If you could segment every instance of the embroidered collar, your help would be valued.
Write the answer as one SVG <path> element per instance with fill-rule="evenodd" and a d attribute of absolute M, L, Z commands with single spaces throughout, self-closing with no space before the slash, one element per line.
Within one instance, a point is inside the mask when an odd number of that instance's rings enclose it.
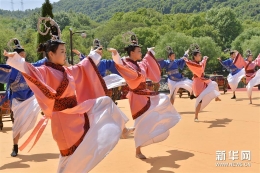
<path fill-rule="evenodd" d="M 141 71 L 140 67 L 137 62 L 138 61 L 135 61 L 129 58 L 125 58 L 125 61 L 130 62 L 134 65 L 136 65 L 138 73 L 139 72 Z M 132 68 L 135 70 L 133 66 Z M 130 66 L 131 66 L 131 65 L 130 64 Z"/>
<path fill-rule="evenodd" d="M 55 64 L 51 62 L 45 62 L 45 65 L 57 70 L 63 72 L 64 74 L 65 70 L 64 67 L 61 65 Z"/>
<path fill-rule="evenodd" d="M 45 65 L 48 66 L 52 67 L 52 68 L 62 72 L 63 74 L 63 78 L 59 86 L 56 91 L 56 93 L 52 93 L 46 86 L 47 85 L 40 82 L 40 81 L 24 73 L 23 72 L 23 76 L 36 85 L 43 93 L 47 98 L 52 99 L 59 99 L 63 93 L 64 93 L 67 88 L 69 84 L 69 81 L 67 77 L 67 74 L 63 66 L 55 64 L 50 62 L 46 62 Z"/>
<path fill-rule="evenodd" d="M 197 63 L 195 64 L 200 64 L 200 62 L 193 60 L 192 62 Z"/>
<path fill-rule="evenodd" d="M 125 60 L 130 62 L 136 65 L 138 65 L 137 61 L 135 61 L 130 58 L 125 58 Z"/>

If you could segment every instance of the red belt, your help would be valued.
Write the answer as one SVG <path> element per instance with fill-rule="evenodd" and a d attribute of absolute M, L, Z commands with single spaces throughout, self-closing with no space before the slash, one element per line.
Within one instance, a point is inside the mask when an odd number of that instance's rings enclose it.
<path fill-rule="evenodd" d="M 246 73 L 254 73 L 256 71 L 254 70 L 246 70 Z"/>

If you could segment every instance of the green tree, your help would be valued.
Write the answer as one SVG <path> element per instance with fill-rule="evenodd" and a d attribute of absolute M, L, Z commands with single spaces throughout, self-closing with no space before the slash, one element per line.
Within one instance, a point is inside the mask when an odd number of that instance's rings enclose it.
<path fill-rule="evenodd" d="M 237 20 L 236 15 L 234 11 L 230 8 L 222 8 L 220 9 L 212 9 L 207 12 L 206 17 L 206 22 L 211 25 L 215 27 L 219 32 L 221 42 L 219 44 L 224 50 L 226 47 L 230 47 L 232 42 L 242 31 L 242 25 L 238 19 Z"/>
<path fill-rule="evenodd" d="M 113 38 L 110 42 L 108 46 L 109 47 L 111 47 L 117 49 L 117 50 L 121 56 L 124 55 L 126 55 L 124 49 L 127 45 L 124 44 L 122 40 L 123 40 L 123 38 L 122 34 L 120 34 L 114 37 Z M 111 55 L 110 53 L 109 55 Z"/>
<path fill-rule="evenodd" d="M 39 13 L 41 12 L 36 12 L 32 14 L 25 19 L 26 24 L 26 28 L 33 29 L 36 31 L 37 29 L 38 18 L 39 18 L 41 14 Z"/>
<path fill-rule="evenodd" d="M 70 26 L 71 23 L 70 18 L 68 14 L 69 13 L 63 12 L 57 12 L 59 13 L 55 13 L 55 18 L 54 18 L 56 22 L 57 22 L 60 27 L 61 31 L 62 30 L 67 26 Z"/>
<path fill-rule="evenodd" d="M 256 58 L 260 52 L 260 36 L 253 36 L 249 39 L 244 41 L 241 46 L 244 53 L 244 57 L 245 55 L 246 50 L 250 49 L 251 50 L 254 57 Z"/>
<path fill-rule="evenodd" d="M 27 29 L 24 34 L 20 36 L 20 40 L 22 41 L 24 49 L 25 49 L 26 53 L 26 61 L 31 62 L 36 62 L 37 60 L 37 53 L 36 46 L 35 46 L 37 43 L 37 32 L 33 29 Z"/>
<path fill-rule="evenodd" d="M 142 53 L 144 56 L 147 51 L 147 47 L 148 48 L 156 46 L 157 42 L 158 41 L 160 37 L 158 33 L 154 29 L 146 27 L 144 28 L 135 28 L 132 30 L 136 35 L 138 39 L 138 43 L 142 46 Z M 126 55 L 124 49 L 127 45 L 124 43 L 123 42 L 123 34 L 119 34 L 113 38 L 109 44 L 109 47 L 112 47 L 118 50 L 120 54 Z"/>
<path fill-rule="evenodd" d="M 52 5 L 49 0 L 44 0 L 46 1 L 42 4 L 41 13 L 41 17 L 49 17 L 53 18 L 54 17 L 52 11 L 53 8 Z M 38 34 L 38 42 L 37 40 L 38 45 L 41 43 L 45 43 L 47 41 L 51 38 L 50 34 L 44 35 Z M 42 58 L 42 54 L 38 54 L 38 59 L 41 59 Z M 50 27 L 50 23 L 48 21 L 46 25 L 49 27 Z M 44 27 L 41 28 L 44 29 Z"/>
<path fill-rule="evenodd" d="M 180 33 L 173 31 L 171 31 L 160 37 L 160 38 L 156 46 L 155 47 L 156 57 L 158 58 L 162 58 L 167 59 L 167 54 L 166 47 L 168 46 L 172 47 L 172 48 L 176 55 L 176 58 L 178 58 L 183 56 L 185 51 L 186 51 L 193 42 L 193 38 L 190 36 L 185 35 L 184 33 Z"/>
<path fill-rule="evenodd" d="M 248 40 L 249 40 L 254 36 L 260 36 L 260 32 L 259 28 L 251 28 L 246 30 L 238 36 L 232 43 L 233 50 L 234 49 L 238 50 L 241 54 L 245 53 L 242 51 L 244 51 L 242 47 L 243 43 Z M 247 47 L 251 49 L 249 46 Z M 259 46 L 258 44 L 257 46 Z"/>
<path fill-rule="evenodd" d="M 185 32 L 185 34 L 189 35 L 193 37 L 207 37 L 207 36 L 212 38 L 217 44 L 221 43 L 220 35 L 218 30 L 214 28 L 214 26 L 206 24 L 204 25 L 199 27 L 195 27 L 190 29 Z"/>
<path fill-rule="evenodd" d="M 129 22 L 119 21 L 110 21 L 105 24 L 102 25 L 95 29 L 95 33 L 94 37 L 97 38 L 98 38 L 104 43 L 109 43 L 113 38 L 114 37 L 120 34 L 122 35 L 124 33 L 128 31 L 133 29 L 134 28 L 141 27 L 145 27 L 146 25 L 142 23 Z"/>
<path fill-rule="evenodd" d="M 135 33 L 138 38 L 138 42 L 141 46 L 142 44 L 142 54 L 145 55 L 147 51 L 147 48 L 154 47 L 155 47 L 160 37 L 160 36 L 156 31 L 151 28 L 147 27 L 143 28 L 134 28 L 132 31 Z"/>
<path fill-rule="evenodd" d="M 11 51 L 13 51 L 11 47 L 11 50 L 10 49 L 7 45 L 7 44 L 11 38 L 13 38 L 17 37 L 16 31 L 14 27 L 13 28 L 14 23 L 12 22 L 17 22 L 18 20 L 13 18 L 0 16 L 0 26 L 1 30 L 0 35 L 0 63 L 5 63 L 5 59 L 3 55 L 3 50 Z"/>

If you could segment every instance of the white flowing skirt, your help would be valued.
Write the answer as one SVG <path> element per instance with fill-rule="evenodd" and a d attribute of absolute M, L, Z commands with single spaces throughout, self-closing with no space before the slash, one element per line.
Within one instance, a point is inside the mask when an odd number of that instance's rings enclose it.
<path fill-rule="evenodd" d="M 115 146 L 118 142 L 120 138 L 122 132 L 128 119 L 124 114 L 113 102 L 110 98 L 105 96 L 97 99 L 94 105 L 87 114 L 89 119 L 90 127 L 88 131 L 83 140 L 76 150 L 72 155 L 64 157 L 60 156 L 60 159 L 57 173 L 86 173 L 93 169 Z"/>
<path fill-rule="evenodd" d="M 228 82 L 230 87 L 233 92 L 237 89 L 238 85 L 238 84 L 245 75 L 245 70 L 244 68 L 241 70 L 236 74 L 234 75 L 229 74 L 227 78 Z"/>
<path fill-rule="evenodd" d="M 216 98 L 220 95 L 218 85 L 216 82 L 212 81 L 208 84 L 208 85 L 201 93 L 196 99 L 195 108 L 195 110 L 200 102 L 201 101 L 202 101 L 200 111 L 202 111 L 211 101 L 212 100 Z"/>
<path fill-rule="evenodd" d="M 188 79 L 182 80 L 184 81 L 179 81 L 177 82 L 170 79 L 168 79 L 168 84 L 170 91 L 170 98 L 173 97 L 173 99 L 178 92 L 179 88 L 182 88 L 190 92 L 191 94 L 192 90 L 192 85 L 193 81 Z"/>
<path fill-rule="evenodd" d="M 106 76 L 103 78 L 105 82 L 108 89 L 110 89 L 126 85 L 126 83 L 125 79 L 124 79 L 120 76 L 116 74 L 111 74 L 107 76 Z"/>
<path fill-rule="evenodd" d="M 12 100 L 12 109 L 14 118 L 13 131 L 13 138 L 14 138 L 19 134 L 20 134 L 19 138 L 22 138 L 24 134 L 33 128 L 36 124 L 37 118 L 40 113 L 41 109 L 34 95 L 28 99 L 22 102 L 15 99 Z"/>
<path fill-rule="evenodd" d="M 255 77 L 250 80 L 246 87 L 247 88 L 247 92 L 249 98 L 250 96 L 251 98 L 252 92 L 253 87 L 260 84 L 260 68 L 256 73 Z"/>
<path fill-rule="evenodd" d="M 169 97 L 164 94 L 158 94 L 160 95 L 150 97 L 151 101 L 151 105 L 149 109 L 142 115 L 135 120 L 135 144 L 136 148 L 140 146 L 142 147 L 165 140 L 169 135 L 169 129 L 176 125 L 180 120 L 181 118 L 179 114 L 175 109 L 170 102 Z"/>

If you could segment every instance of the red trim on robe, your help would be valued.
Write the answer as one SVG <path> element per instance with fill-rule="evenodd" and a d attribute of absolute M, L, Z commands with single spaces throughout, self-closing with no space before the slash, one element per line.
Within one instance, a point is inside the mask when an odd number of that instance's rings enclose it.
<path fill-rule="evenodd" d="M 108 96 L 109 95 L 108 90 L 106 84 L 99 71 L 98 70 L 98 69 L 93 60 L 89 57 L 88 58 L 96 73 L 100 81 L 106 95 Z"/>
<path fill-rule="evenodd" d="M 235 58 L 233 63 L 234 65 L 237 61 L 239 56 L 241 56 L 240 53 L 238 53 Z"/>
<path fill-rule="evenodd" d="M 73 154 L 79 145 L 80 145 L 84 138 L 90 127 L 89 121 L 87 113 L 84 114 L 85 122 L 84 126 L 83 129 L 84 127 L 84 132 L 81 137 L 74 145 L 69 148 L 64 150 L 60 150 L 60 153 L 62 157 L 69 156 Z"/>
<path fill-rule="evenodd" d="M 143 114 L 150 108 L 151 104 L 150 97 L 148 97 L 147 103 L 141 110 L 136 113 L 137 114 L 132 115 L 132 117 L 134 120 L 141 116 Z"/>
<path fill-rule="evenodd" d="M 31 82 L 35 84 L 43 93 L 47 98 L 52 99 L 59 99 L 61 96 L 65 91 L 68 86 L 69 82 L 69 80 L 67 78 L 67 74 L 64 68 L 65 67 L 48 62 L 46 62 L 45 65 L 53 68 L 62 72 L 63 72 L 63 79 L 60 85 L 57 89 L 56 94 L 52 93 L 46 86 L 39 81 L 33 77 L 30 76 L 25 73 L 22 73 L 23 76 Z"/>

